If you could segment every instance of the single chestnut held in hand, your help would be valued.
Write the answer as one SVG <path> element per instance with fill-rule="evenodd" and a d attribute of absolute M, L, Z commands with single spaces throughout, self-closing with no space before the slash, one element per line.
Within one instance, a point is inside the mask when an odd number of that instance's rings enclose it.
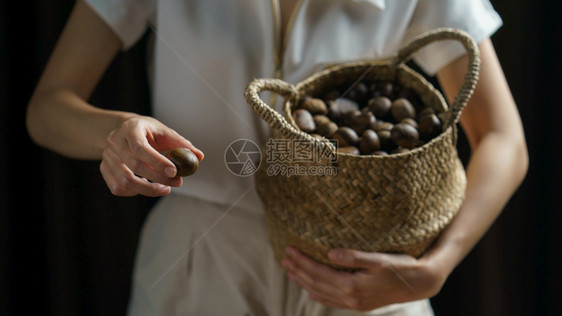
<path fill-rule="evenodd" d="M 176 148 L 169 151 L 165 156 L 176 166 L 177 170 L 176 176 L 180 176 L 183 177 L 193 175 L 197 170 L 199 166 L 199 161 L 197 157 L 190 149 L 184 148 Z"/>

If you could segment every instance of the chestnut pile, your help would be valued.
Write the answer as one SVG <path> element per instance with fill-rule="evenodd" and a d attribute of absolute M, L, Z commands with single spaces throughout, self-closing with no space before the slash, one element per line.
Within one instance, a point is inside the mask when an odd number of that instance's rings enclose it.
<path fill-rule="evenodd" d="M 350 89 L 334 89 L 320 96 L 305 96 L 293 113 L 293 118 L 299 128 L 315 137 L 324 137 L 337 143 L 338 152 L 359 155 L 385 155 L 404 152 L 422 145 L 442 132 L 442 124 L 432 107 L 422 105 L 417 94 L 413 90 L 388 81 L 362 81 L 357 83 Z"/>

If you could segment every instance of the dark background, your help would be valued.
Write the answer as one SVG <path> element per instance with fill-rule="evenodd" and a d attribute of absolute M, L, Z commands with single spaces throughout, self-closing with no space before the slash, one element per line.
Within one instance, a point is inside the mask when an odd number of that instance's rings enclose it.
<path fill-rule="evenodd" d="M 19 315 L 32 312 L 44 315 L 122 315 L 126 312 L 133 262 L 140 228 L 154 199 L 140 197 L 114 198 L 104 184 L 96 162 L 66 159 L 34 145 L 25 130 L 24 119 L 28 100 L 73 4 L 71 0 L 43 1 L 8 1 L 0 0 L 0 314 Z M 559 165 L 562 130 L 560 126 L 562 67 L 559 59 L 562 55 L 562 1 L 528 1 L 491 0 L 505 24 L 492 38 L 518 105 L 525 128 L 531 160 L 528 176 L 490 231 L 453 273 L 440 293 L 432 301 L 437 315 L 562 315 L 559 283 L 562 279 L 560 268 L 562 212 L 559 184 L 562 174 Z M 93 96 L 92 102 L 99 106 L 117 106 L 126 110 L 149 113 L 148 90 L 144 71 L 146 36 L 140 43 L 116 59 Z M 461 152 L 466 159 L 466 142 L 460 141 Z"/>

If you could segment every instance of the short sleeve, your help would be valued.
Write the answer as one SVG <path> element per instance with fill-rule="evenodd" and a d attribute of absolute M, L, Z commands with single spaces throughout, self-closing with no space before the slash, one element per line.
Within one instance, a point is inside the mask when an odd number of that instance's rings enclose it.
<path fill-rule="evenodd" d="M 468 33 L 478 43 L 490 36 L 503 24 L 502 19 L 494 9 L 488 0 L 420 0 L 413 15 L 407 37 L 410 38 L 430 30 L 441 27 L 458 28 Z M 414 56 L 414 60 L 427 74 L 432 75 L 436 73 L 443 67 L 466 52 L 460 43 L 452 41 L 441 41 L 429 45 L 422 49 Z"/>
<path fill-rule="evenodd" d="M 138 41 L 145 31 L 150 19 L 154 17 L 155 9 L 154 0 L 84 0 L 108 25 L 117 35 L 121 41 L 122 45 L 122 50 L 126 50 Z"/>

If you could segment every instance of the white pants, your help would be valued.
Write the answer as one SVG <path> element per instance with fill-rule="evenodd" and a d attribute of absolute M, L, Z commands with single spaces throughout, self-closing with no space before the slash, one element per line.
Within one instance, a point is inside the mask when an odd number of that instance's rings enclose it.
<path fill-rule="evenodd" d="M 129 307 L 129 315 L 206 315 L 259 316 L 263 315 L 278 316 L 341 316 L 364 315 L 433 315 L 429 300 L 387 306 L 367 313 L 329 308 L 308 299 L 305 291 L 287 278 L 274 258 L 268 243 L 263 214 L 258 210 L 250 210 L 234 206 L 217 204 L 178 194 L 172 194 L 161 199 L 149 215 L 143 228 L 135 264 L 131 301 Z"/>

